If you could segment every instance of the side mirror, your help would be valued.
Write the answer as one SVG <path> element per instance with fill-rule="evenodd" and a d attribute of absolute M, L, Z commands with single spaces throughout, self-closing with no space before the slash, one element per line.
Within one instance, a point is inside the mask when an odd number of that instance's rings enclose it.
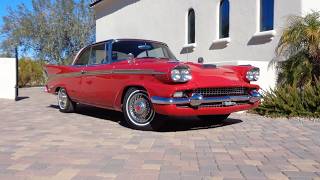
<path fill-rule="evenodd" d="M 204 61 L 203 57 L 199 57 L 198 59 L 198 63 L 203 64 L 204 62 Z"/>
<path fill-rule="evenodd" d="M 128 54 L 128 59 L 130 60 L 134 59 L 134 55 L 131 53 Z"/>
<path fill-rule="evenodd" d="M 127 56 L 128 60 L 128 63 L 134 63 L 133 58 L 134 60 L 134 55 L 131 53 L 130 52 Z"/>

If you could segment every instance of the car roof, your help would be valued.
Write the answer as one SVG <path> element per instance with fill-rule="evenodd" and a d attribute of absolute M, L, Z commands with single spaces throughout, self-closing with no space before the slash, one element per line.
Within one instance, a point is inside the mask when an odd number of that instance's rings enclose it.
<path fill-rule="evenodd" d="M 143 41 L 157 43 L 162 44 L 168 47 L 169 46 L 165 43 L 157 41 L 142 39 L 136 39 L 124 38 L 122 39 L 111 39 L 103 41 L 96 42 L 86 46 L 80 50 L 79 50 L 72 63 L 73 65 L 75 62 L 75 61 L 80 54 L 83 50 L 95 45 L 102 43 L 110 42 L 114 42 L 129 41 Z"/>
<path fill-rule="evenodd" d="M 135 39 L 125 38 L 122 38 L 118 39 L 111 39 L 103 41 L 93 43 L 93 44 L 87 46 L 90 46 L 98 44 L 112 41 L 113 42 L 129 41 L 143 41 L 157 43 L 162 44 L 166 46 L 167 46 L 167 44 L 159 41 L 150 40 L 142 39 Z"/>

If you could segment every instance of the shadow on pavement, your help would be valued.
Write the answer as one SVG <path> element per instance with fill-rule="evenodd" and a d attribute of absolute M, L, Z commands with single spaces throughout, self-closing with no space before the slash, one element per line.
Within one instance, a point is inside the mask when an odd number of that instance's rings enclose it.
<path fill-rule="evenodd" d="M 16 97 L 16 99 L 14 100 L 19 101 L 30 98 L 31 97 L 25 96 L 19 96 L 21 97 Z"/>
<path fill-rule="evenodd" d="M 121 112 L 114 111 L 100 108 L 91 106 L 83 105 L 81 104 L 80 106 L 78 103 L 75 113 L 87 116 L 93 117 L 104 120 L 109 120 L 111 121 L 120 123 L 122 120 L 122 116 L 123 116 Z M 60 106 L 51 104 L 51 105 L 47 106 L 50 108 L 54 108 L 58 110 L 59 110 L 59 107 Z"/>
<path fill-rule="evenodd" d="M 229 118 L 222 122 L 218 122 L 214 120 L 214 118 L 211 120 L 201 120 L 196 117 L 185 118 L 181 117 L 169 117 L 166 121 L 166 123 L 160 131 L 161 132 L 166 132 L 185 131 L 195 130 L 206 129 L 216 128 L 220 127 L 227 126 L 240 123 L 243 122 L 242 120 Z"/>
<path fill-rule="evenodd" d="M 164 122 L 165 120 L 164 126 L 159 130 L 157 131 L 161 132 L 165 132 L 186 131 L 193 130 L 208 129 L 215 128 L 237 124 L 243 122 L 242 120 L 238 119 L 229 118 L 222 122 L 218 122 L 214 120 L 214 118 L 211 120 L 201 120 L 196 117 L 164 117 Z M 127 127 L 125 123 L 123 123 L 123 114 L 120 112 L 109 110 L 104 109 L 91 106 L 83 105 L 78 105 L 77 108 L 76 113 L 79 114 L 83 115 L 97 118 L 103 120 L 109 120 L 114 122 L 118 122 L 121 125 Z M 51 105 L 47 107 L 58 109 L 57 110 L 60 108 L 56 105 Z"/>
<path fill-rule="evenodd" d="M 80 105 L 80 107 L 77 107 L 76 113 L 92 117 L 98 118 L 104 120 L 109 120 L 115 122 L 121 123 L 122 119 L 122 115 L 123 116 L 121 112 L 114 111 L 100 108 L 94 107 L 92 106 Z"/>

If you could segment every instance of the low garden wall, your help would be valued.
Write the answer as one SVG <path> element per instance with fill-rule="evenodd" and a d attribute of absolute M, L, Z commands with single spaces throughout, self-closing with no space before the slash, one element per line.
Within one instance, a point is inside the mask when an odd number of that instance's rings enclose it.
<path fill-rule="evenodd" d="M 16 80 L 16 62 L 15 58 L 0 58 L 0 98 L 5 99 L 10 99 L 14 100 L 16 96 L 15 92 Z"/>

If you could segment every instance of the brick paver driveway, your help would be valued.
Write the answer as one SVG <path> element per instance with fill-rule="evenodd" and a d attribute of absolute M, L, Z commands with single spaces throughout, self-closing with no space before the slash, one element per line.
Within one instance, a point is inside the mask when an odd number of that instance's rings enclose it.
<path fill-rule="evenodd" d="M 69 114 L 62 114 L 57 109 L 55 96 L 43 93 L 38 87 L 30 89 L 22 89 L 19 95 L 27 97 L 17 102 L 0 100 L 0 179 L 10 180 L 15 179 L 123 179 L 162 179 L 166 180 L 177 179 L 314 179 L 320 178 L 320 139 L 319 122 L 306 121 L 302 124 L 295 120 L 274 120 L 253 115 L 239 114 L 233 114 L 224 124 L 204 123 L 195 118 L 183 119 L 167 119 L 170 123 L 160 132 L 145 132 L 132 130 L 122 126 L 118 122 L 121 118 L 121 113 L 93 108 L 80 108 L 79 113 Z"/>

